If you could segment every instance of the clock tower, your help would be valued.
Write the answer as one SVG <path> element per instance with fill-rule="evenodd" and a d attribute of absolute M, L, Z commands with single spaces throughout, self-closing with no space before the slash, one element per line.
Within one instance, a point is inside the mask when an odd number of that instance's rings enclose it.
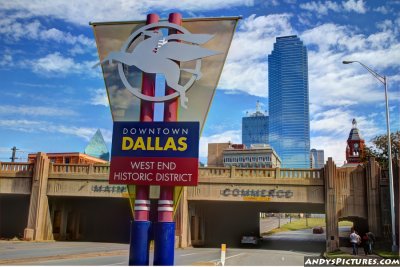
<path fill-rule="evenodd" d="M 362 160 L 365 154 L 365 143 L 364 139 L 361 138 L 359 131 L 357 127 L 357 123 L 355 119 L 353 119 L 352 124 L 352 128 L 350 132 L 349 136 L 347 140 L 346 156 L 346 160 L 348 164 L 357 164 L 362 163 Z"/>

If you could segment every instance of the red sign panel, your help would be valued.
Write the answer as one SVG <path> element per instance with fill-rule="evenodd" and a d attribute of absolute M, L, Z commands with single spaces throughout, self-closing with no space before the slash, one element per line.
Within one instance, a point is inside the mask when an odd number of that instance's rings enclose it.
<path fill-rule="evenodd" d="M 198 179 L 198 156 L 199 126 L 199 122 L 114 122 L 112 152 L 109 182 L 111 184 L 126 184 L 149 185 L 176 186 L 196 186 Z"/>

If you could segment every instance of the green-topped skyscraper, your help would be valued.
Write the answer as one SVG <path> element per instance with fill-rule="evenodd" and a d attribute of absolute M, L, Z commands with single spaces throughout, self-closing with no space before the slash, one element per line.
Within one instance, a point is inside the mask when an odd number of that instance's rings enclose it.
<path fill-rule="evenodd" d="M 101 133 L 100 129 L 99 128 L 91 139 L 89 143 L 86 147 L 84 151 L 85 154 L 102 159 L 108 161 L 110 156 L 107 146 Z"/>

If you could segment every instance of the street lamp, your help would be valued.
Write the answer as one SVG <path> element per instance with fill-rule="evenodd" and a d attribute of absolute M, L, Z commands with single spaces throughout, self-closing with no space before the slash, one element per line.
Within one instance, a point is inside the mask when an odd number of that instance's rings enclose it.
<path fill-rule="evenodd" d="M 391 216 L 392 232 L 392 251 L 394 252 L 398 251 L 398 247 L 396 243 L 395 219 L 394 196 L 393 173 L 392 165 L 391 144 L 390 128 L 389 117 L 388 99 L 387 90 L 387 77 L 379 74 L 372 70 L 364 64 L 358 61 L 344 61 L 341 63 L 345 64 L 358 63 L 366 69 L 379 81 L 384 84 L 385 91 L 386 111 L 387 136 L 388 138 L 388 147 L 389 177 L 390 199 Z"/>

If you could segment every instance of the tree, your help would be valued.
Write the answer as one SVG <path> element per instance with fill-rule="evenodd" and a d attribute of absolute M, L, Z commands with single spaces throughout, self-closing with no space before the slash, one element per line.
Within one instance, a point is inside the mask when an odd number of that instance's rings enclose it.
<path fill-rule="evenodd" d="M 388 149 L 387 143 L 388 145 L 387 135 L 379 135 L 370 140 L 371 141 L 373 145 L 368 147 L 366 147 L 366 153 L 367 157 L 371 157 L 371 156 L 375 157 L 377 161 L 381 164 L 382 167 L 387 168 L 388 166 Z M 394 159 L 398 159 L 399 157 L 400 135 L 400 131 L 395 131 L 397 132 L 391 133 L 391 140 L 392 158 Z"/>

